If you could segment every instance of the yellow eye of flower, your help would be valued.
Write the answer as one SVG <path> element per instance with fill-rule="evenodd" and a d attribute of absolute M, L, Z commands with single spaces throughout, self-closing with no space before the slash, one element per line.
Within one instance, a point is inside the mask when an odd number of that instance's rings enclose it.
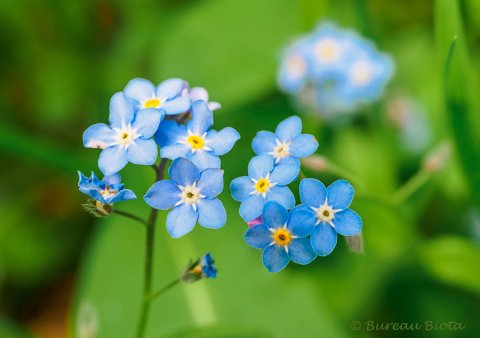
<path fill-rule="evenodd" d="M 161 102 L 157 98 L 153 98 L 144 102 L 144 108 L 158 108 L 160 106 Z"/>
<path fill-rule="evenodd" d="M 292 237 L 291 232 L 284 228 L 278 228 L 280 229 L 276 229 L 273 233 L 273 239 L 275 243 L 279 245 L 284 246 L 288 245 L 291 241 Z"/>
<path fill-rule="evenodd" d="M 191 146 L 194 149 L 201 149 L 204 147 L 205 143 L 204 139 L 202 137 L 195 135 L 190 135 L 187 140 L 187 141 Z"/>
<path fill-rule="evenodd" d="M 270 184 L 269 180 L 265 178 L 260 178 L 256 183 L 255 187 L 258 193 L 263 193 L 267 192 L 270 186 Z"/>

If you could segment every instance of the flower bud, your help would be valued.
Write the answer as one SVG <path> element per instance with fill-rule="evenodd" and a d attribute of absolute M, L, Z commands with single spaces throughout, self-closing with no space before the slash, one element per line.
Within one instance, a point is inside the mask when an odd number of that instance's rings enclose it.
<path fill-rule="evenodd" d="M 317 171 L 325 171 L 327 168 L 328 163 L 327 162 L 326 158 L 320 155 L 314 155 L 309 157 L 308 157 L 301 160 L 302 164 L 303 165 L 308 168 Z"/>
<path fill-rule="evenodd" d="M 197 281 L 203 278 L 215 278 L 217 273 L 217 269 L 214 265 L 214 261 L 209 253 L 207 253 L 201 258 L 189 263 L 184 271 L 181 276 L 181 281 L 187 283 L 192 283 Z"/>

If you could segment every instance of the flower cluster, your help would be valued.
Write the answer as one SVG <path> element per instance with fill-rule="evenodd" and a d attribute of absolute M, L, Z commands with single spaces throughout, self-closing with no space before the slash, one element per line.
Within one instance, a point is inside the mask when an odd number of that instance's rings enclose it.
<path fill-rule="evenodd" d="M 317 256 L 325 256 L 331 253 L 336 245 L 338 234 L 346 236 L 358 235 L 362 228 L 362 221 L 359 215 L 348 208 L 353 200 L 354 188 L 346 180 L 337 180 L 327 188 L 317 179 L 305 178 L 300 183 L 300 198 L 302 203 L 295 207 L 295 197 L 287 185 L 298 177 L 300 170 L 300 159 L 312 155 L 319 145 L 312 135 L 301 134 L 302 127 L 300 118 L 293 116 L 281 122 L 274 133 L 263 131 L 259 132 L 252 142 L 252 147 L 258 156 L 252 158 L 248 167 L 248 175 L 234 179 L 231 183 L 232 198 L 240 202 L 240 216 L 250 225 L 245 235 L 247 243 L 254 248 L 263 250 L 263 263 L 269 272 L 277 272 L 285 268 L 290 261 L 303 265 L 311 263 Z"/>
<path fill-rule="evenodd" d="M 389 56 L 381 53 L 377 50 L 373 43 L 348 30 L 342 30 L 329 23 L 324 23 L 311 33 L 296 40 L 284 51 L 278 73 L 278 83 L 282 90 L 289 94 L 293 94 L 301 104 L 315 110 L 328 117 L 335 114 L 354 111 L 360 104 L 376 100 L 381 95 L 383 90 L 393 73 L 393 63 Z"/>

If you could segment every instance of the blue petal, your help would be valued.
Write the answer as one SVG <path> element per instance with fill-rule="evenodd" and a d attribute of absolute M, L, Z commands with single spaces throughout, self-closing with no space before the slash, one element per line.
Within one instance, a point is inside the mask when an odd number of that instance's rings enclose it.
<path fill-rule="evenodd" d="M 157 209 L 163 210 L 167 210 L 173 207 L 176 203 L 180 201 L 181 197 L 181 191 L 173 180 L 163 180 L 153 184 L 147 192 L 144 197 L 145 202 L 150 206 Z"/>
<path fill-rule="evenodd" d="M 264 178 L 267 174 L 271 172 L 274 166 L 274 162 L 271 156 L 264 155 L 260 155 L 252 158 L 248 165 L 248 173 L 249 177 L 257 180 L 261 178 Z"/>
<path fill-rule="evenodd" d="M 147 139 L 137 138 L 136 140 L 130 143 L 127 149 L 126 154 L 127 160 L 132 163 L 142 165 L 152 165 L 155 163 L 158 156 L 158 149 L 155 141 L 151 139 Z"/>
<path fill-rule="evenodd" d="M 202 101 L 197 101 L 192 104 L 192 119 L 187 123 L 187 127 L 193 134 L 197 135 L 201 135 L 207 131 L 213 124 L 213 114 L 209 109 L 206 102 Z"/>
<path fill-rule="evenodd" d="M 315 228 L 311 236 L 311 244 L 315 252 L 320 256 L 326 256 L 330 254 L 334 249 L 336 245 L 337 241 L 337 234 L 335 230 L 329 224 L 323 223 L 319 223 Z"/>
<path fill-rule="evenodd" d="M 122 92 L 118 92 L 113 95 L 110 101 L 110 112 L 109 121 L 112 128 L 123 128 L 131 124 L 134 118 L 134 112 L 133 107 Z"/>
<path fill-rule="evenodd" d="M 275 135 L 271 132 L 267 131 L 261 131 L 256 134 L 252 141 L 252 145 L 251 145 L 254 152 L 258 155 L 265 154 L 265 155 L 273 151 L 276 145 L 276 139 Z"/>
<path fill-rule="evenodd" d="M 190 99 L 187 97 L 179 97 L 168 101 L 162 104 L 159 109 L 164 110 L 167 115 L 174 115 L 178 114 L 183 113 L 189 110 L 191 103 Z"/>
<path fill-rule="evenodd" d="M 101 185 L 102 185 L 103 182 L 99 179 L 98 178 L 92 170 L 92 172 L 90 178 L 89 178 L 92 183 L 98 186 Z M 109 175 L 112 176 L 114 175 Z"/>
<path fill-rule="evenodd" d="M 265 201 L 261 195 L 252 195 L 248 197 L 241 203 L 239 211 L 241 217 L 247 222 L 251 221 L 261 215 L 262 211 Z"/>
<path fill-rule="evenodd" d="M 200 178 L 200 173 L 196 166 L 191 162 L 183 158 L 179 158 L 174 160 L 169 169 L 169 174 L 170 178 L 176 182 L 180 186 L 189 186 L 191 185 Z"/>
<path fill-rule="evenodd" d="M 278 272 L 285 268 L 288 264 L 290 260 L 284 248 L 276 245 L 272 245 L 265 248 L 262 258 L 264 266 L 266 267 L 269 272 Z"/>
<path fill-rule="evenodd" d="M 263 249 L 273 242 L 272 236 L 272 232 L 263 224 L 258 224 L 253 226 L 246 231 L 245 235 L 245 239 L 248 245 L 254 248 L 259 249 Z"/>
<path fill-rule="evenodd" d="M 292 240 L 288 247 L 288 253 L 289 259 L 298 264 L 306 265 L 312 262 L 317 256 L 312 247 L 311 242 L 309 238 L 299 238 Z"/>
<path fill-rule="evenodd" d="M 193 207 L 188 204 L 184 203 L 176 207 L 168 213 L 166 223 L 166 227 L 169 234 L 174 238 L 179 238 L 192 231 L 196 223 L 198 216 L 198 212 L 194 211 Z"/>
<path fill-rule="evenodd" d="M 311 155 L 316 151 L 318 147 L 318 143 L 316 139 L 313 135 L 307 134 L 302 134 L 295 138 L 290 146 L 290 154 L 297 158 L 302 158 L 307 157 Z"/>
<path fill-rule="evenodd" d="M 239 202 L 243 202 L 250 194 L 254 189 L 254 184 L 250 178 L 250 177 L 246 176 L 242 176 L 242 177 L 235 178 L 231 183 L 230 185 L 230 189 L 232 193 L 232 198 L 237 201 Z"/>
<path fill-rule="evenodd" d="M 285 142 L 292 141 L 296 137 L 301 134 L 302 128 L 302 124 L 301 119 L 297 116 L 292 116 L 279 123 L 275 131 L 276 135 L 280 141 Z"/>
<path fill-rule="evenodd" d="M 209 98 L 208 92 L 205 88 L 201 87 L 194 87 L 189 90 L 189 95 L 192 101 L 193 102 L 198 100 L 202 100 L 206 102 L 208 102 L 208 98 Z"/>
<path fill-rule="evenodd" d="M 342 211 L 335 213 L 334 218 L 332 221 L 335 227 L 336 232 L 342 235 L 347 236 L 352 236 L 357 235 L 361 232 L 362 226 L 362 219 L 357 213 L 350 209 L 346 209 Z"/>
<path fill-rule="evenodd" d="M 176 121 L 170 120 L 163 120 L 160 125 L 155 135 L 155 140 L 159 146 L 163 147 L 163 146 L 176 144 L 180 139 L 188 137 L 187 136 L 186 126 L 178 124 Z"/>
<path fill-rule="evenodd" d="M 173 144 L 175 145 L 171 145 L 163 146 L 160 150 L 161 157 L 169 159 L 174 160 L 178 158 L 185 157 L 190 153 L 191 149 L 190 147 L 184 144 Z"/>
<path fill-rule="evenodd" d="M 282 185 L 286 185 L 290 183 L 298 177 L 300 170 L 300 161 L 295 158 L 290 157 L 288 158 L 284 158 L 273 170 L 270 177 L 270 180 L 275 183 Z"/>
<path fill-rule="evenodd" d="M 80 186 L 82 187 L 79 187 L 79 191 L 87 195 L 95 200 L 99 201 L 104 204 L 107 204 L 99 190 L 91 187 Z"/>
<path fill-rule="evenodd" d="M 223 179 L 224 171 L 220 169 L 215 169 L 212 168 L 204 170 L 202 173 L 201 171 L 200 177 L 197 184 L 197 188 L 200 190 L 200 194 L 204 195 L 208 198 L 214 198 L 222 192 L 223 188 Z"/>
<path fill-rule="evenodd" d="M 179 95 L 185 85 L 185 83 L 183 80 L 175 78 L 174 78 L 163 81 L 157 87 L 156 91 L 157 97 L 170 99 Z"/>
<path fill-rule="evenodd" d="M 121 178 L 120 174 L 116 174 L 103 177 L 102 182 L 103 182 L 109 185 L 116 185 L 121 184 Z"/>
<path fill-rule="evenodd" d="M 352 185 L 347 181 L 342 179 L 343 180 L 338 180 L 332 183 L 327 189 L 327 203 L 335 209 L 347 209 L 350 205 L 353 199 L 354 195 L 354 189 Z"/>
<path fill-rule="evenodd" d="M 201 150 L 187 155 L 187 158 L 193 162 L 198 168 L 200 171 L 210 168 L 220 168 L 221 164 L 221 160 L 218 156 L 214 155 L 210 152 Z"/>
<path fill-rule="evenodd" d="M 304 209 L 296 207 L 290 213 L 287 227 L 291 231 L 293 235 L 300 237 L 305 237 L 309 235 L 313 232 L 316 221 L 315 215 L 312 212 L 306 211 Z"/>
<path fill-rule="evenodd" d="M 223 155 L 229 152 L 233 147 L 235 143 L 240 137 L 239 133 L 234 129 L 230 127 L 227 127 L 217 132 L 213 130 L 209 131 L 206 137 L 206 145 L 211 148 L 215 155 Z"/>
<path fill-rule="evenodd" d="M 111 203 L 115 203 L 121 201 L 136 199 L 136 195 L 135 194 L 132 190 L 126 189 L 119 191 L 115 196 L 111 196 L 111 197 L 106 199 L 106 203 L 110 204 Z"/>
<path fill-rule="evenodd" d="M 226 211 L 222 203 L 219 199 L 215 198 L 216 199 L 200 199 L 197 203 L 198 212 L 199 216 L 198 221 L 200 225 L 206 228 L 216 229 L 221 227 L 225 225 L 226 219 Z"/>
<path fill-rule="evenodd" d="M 276 202 L 270 201 L 265 204 L 263 208 L 262 215 L 262 222 L 270 228 L 276 228 L 283 227 L 287 223 L 288 217 L 288 212 L 285 207 Z"/>
<path fill-rule="evenodd" d="M 136 131 L 139 134 L 144 138 L 149 138 L 153 136 L 157 130 L 164 116 L 164 113 L 156 109 L 145 109 L 137 112 L 136 117 L 135 115 L 135 120 L 132 126 Z"/>
<path fill-rule="evenodd" d="M 149 81 L 145 79 L 139 78 L 135 78 L 128 82 L 127 86 L 125 87 L 124 92 L 126 96 L 135 100 L 139 103 L 154 97 L 155 92 L 155 88 L 153 84 Z"/>
<path fill-rule="evenodd" d="M 287 209 L 291 209 L 295 204 L 295 198 L 293 194 L 289 188 L 285 186 L 275 186 L 271 188 L 267 194 L 267 196 L 266 200 L 269 201 L 274 201 L 280 204 L 286 208 Z"/>
<path fill-rule="evenodd" d="M 78 185 L 79 187 L 83 185 L 86 185 L 91 183 L 89 178 L 86 176 L 80 171 L 78 171 L 79 180 Z"/>
<path fill-rule="evenodd" d="M 104 149 L 99 156 L 98 165 L 103 174 L 107 176 L 112 175 L 118 172 L 125 167 L 128 162 L 126 156 L 125 147 L 120 146 L 116 145 Z"/>
<path fill-rule="evenodd" d="M 84 131 L 83 138 L 83 143 L 84 147 L 89 148 L 94 148 L 103 149 L 111 145 L 115 142 L 115 138 L 116 134 L 110 127 L 102 123 L 98 123 L 100 124 L 95 124 L 91 126 Z"/>
<path fill-rule="evenodd" d="M 303 203 L 311 207 L 317 208 L 324 204 L 326 198 L 327 192 L 325 185 L 320 181 L 316 179 L 310 178 L 306 178 L 301 180 L 299 189 L 300 193 L 300 198 Z"/>

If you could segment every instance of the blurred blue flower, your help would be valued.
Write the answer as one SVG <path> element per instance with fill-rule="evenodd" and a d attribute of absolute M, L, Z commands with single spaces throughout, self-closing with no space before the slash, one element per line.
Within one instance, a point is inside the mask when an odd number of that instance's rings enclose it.
<path fill-rule="evenodd" d="M 240 202 L 240 215 L 247 223 L 261 215 L 265 203 L 269 201 L 274 201 L 288 209 L 292 208 L 295 203 L 294 195 L 286 185 L 287 185 L 297 178 L 300 170 L 300 164 L 298 160 L 291 158 L 286 158 L 278 165 L 274 167 L 274 161 L 272 157 L 267 155 L 259 155 L 251 159 L 248 166 L 248 176 L 239 177 L 233 180 L 230 185 L 233 199 Z"/>
<path fill-rule="evenodd" d="M 306 178 L 301 181 L 300 186 L 300 197 L 303 204 L 297 208 L 309 213 L 311 218 L 315 221 L 315 227 L 311 235 L 311 243 L 314 250 L 318 255 L 323 256 L 329 255 L 335 248 L 337 241 L 337 233 L 344 236 L 352 236 L 360 234 L 362 227 L 362 220 L 360 216 L 349 208 L 354 196 L 354 188 L 345 180 L 338 180 L 333 182 L 327 189 L 323 183 L 316 179 Z"/>
<path fill-rule="evenodd" d="M 181 96 L 183 89 L 187 86 L 186 82 L 180 79 L 169 79 L 162 82 L 156 87 L 148 80 L 140 78 L 137 78 L 130 81 L 124 89 L 124 93 L 133 105 L 136 111 L 146 109 L 161 109 L 168 115 L 173 115 L 185 112 L 190 108 L 191 101 L 189 96 Z"/>
<path fill-rule="evenodd" d="M 269 272 L 277 272 L 286 267 L 290 260 L 303 265 L 310 264 L 317 256 L 312 248 L 310 240 L 306 237 L 313 231 L 315 222 L 310 213 L 295 207 L 290 213 L 281 205 L 272 201 L 265 204 L 262 213 L 263 224 L 257 224 L 248 229 L 245 234 L 245 238 L 248 244 L 255 248 L 263 250 L 263 263 Z"/>
<path fill-rule="evenodd" d="M 235 143 L 240 137 L 239 133 L 231 127 L 227 127 L 219 131 L 212 130 L 210 129 L 213 123 L 213 115 L 206 102 L 202 100 L 198 100 L 192 103 L 192 119 L 185 124 L 180 124 L 171 120 L 164 121 L 155 136 L 155 139 L 161 147 L 161 157 L 173 160 L 182 157 L 188 159 L 201 170 L 209 168 L 220 168 L 220 156 L 225 154 L 231 150 Z"/>
<path fill-rule="evenodd" d="M 110 204 L 127 200 L 136 199 L 134 192 L 128 189 L 124 189 L 124 186 L 121 182 L 121 178 L 119 174 L 104 177 L 103 180 L 99 180 L 93 172 L 89 178 L 79 171 L 79 181 L 78 185 L 81 192 L 89 196 L 95 200 L 104 204 Z"/>
<path fill-rule="evenodd" d="M 201 258 L 200 265 L 203 276 L 209 278 L 215 278 L 217 274 L 217 270 L 215 266 L 214 265 L 214 261 L 209 252 Z"/>
<path fill-rule="evenodd" d="M 226 212 L 224 206 L 217 197 L 223 189 L 223 170 L 212 168 L 207 169 L 201 172 L 193 163 L 183 158 L 175 159 L 169 169 L 170 180 L 164 180 L 157 182 L 149 189 L 144 197 L 147 204 L 154 208 L 162 210 L 172 209 L 168 214 L 166 224 L 168 233 L 174 238 L 178 238 L 190 232 L 198 221 L 201 226 L 214 229 L 222 227 L 226 221 Z"/>
<path fill-rule="evenodd" d="M 110 126 L 103 123 L 96 124 L 89 127 L 83 134 L 83 143 L 85 147 L 103 149 L 100 155 L 98 162 L 99 167 L 104 175 L 112 175 L 123 169 L 128 162 L 144 165 L 151 165 L 155 163 L 158 155 L 158 149 L 152 137 L 157 130 L 160 123 L 164 116 L 164 112 L 154 109 L 145 109 L 140 111 L 135 114 L 132 106 L 123 93 L 120 92 L 113 95 L 110 102 L 110 114 L 109 118 Z"/>
<path fill-rule="evenodd" d="M 318 143 L 314 136 L 309 134 L 301 134 L 302 128 L 302 120 L 297 116 L 292 116 L 279 123 L 274 133 L 267 131 L 259 131 L 252 141 L 252 148 L 257 155 L 269 155 L 273 157 L 276 165 L 286 158 L 298 159 L 312 155 L 318 147 Z"/>

